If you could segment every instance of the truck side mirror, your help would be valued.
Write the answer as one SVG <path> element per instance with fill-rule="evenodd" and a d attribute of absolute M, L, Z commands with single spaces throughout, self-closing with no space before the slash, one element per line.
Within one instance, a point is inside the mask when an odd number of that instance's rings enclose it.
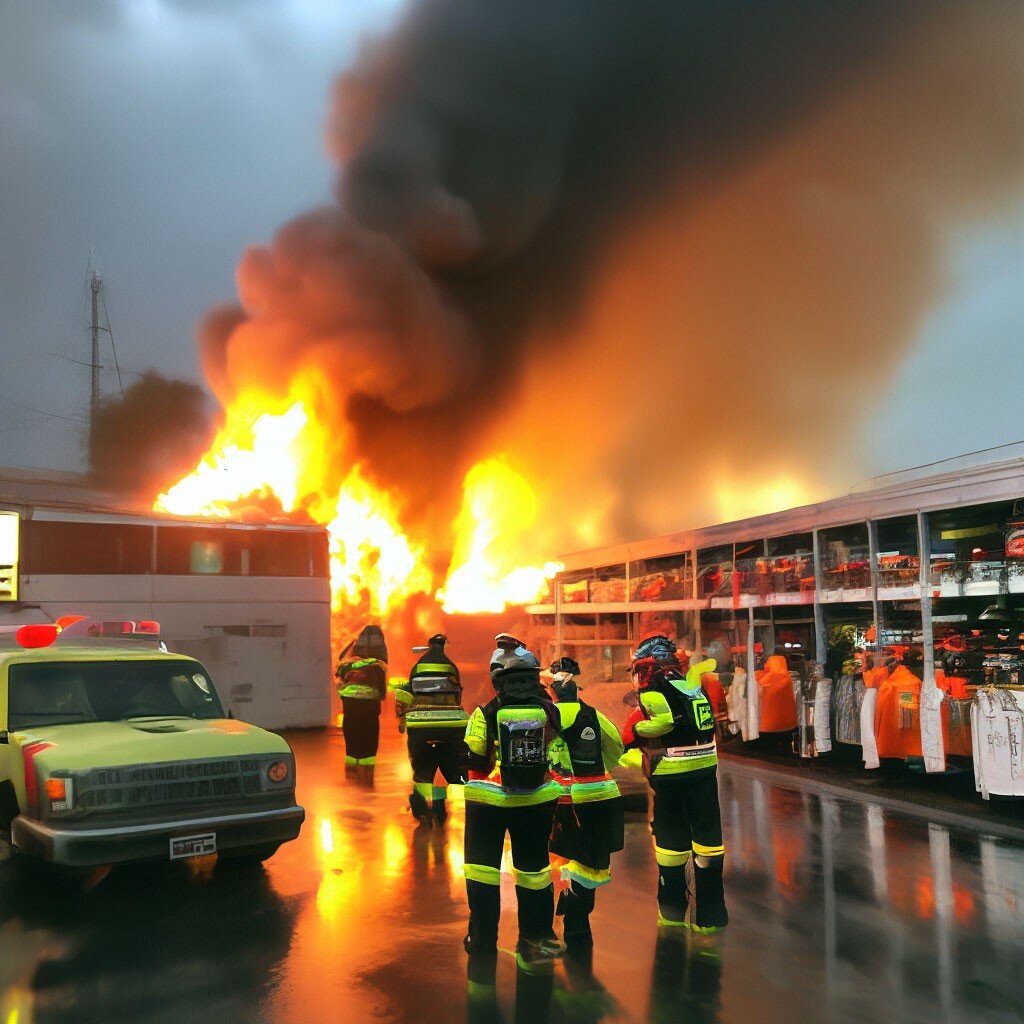
<path fill-rule="evenodd" d="M 9 744 L 9 731 L 5 729 L 0 731 L 0 744 Z"/>

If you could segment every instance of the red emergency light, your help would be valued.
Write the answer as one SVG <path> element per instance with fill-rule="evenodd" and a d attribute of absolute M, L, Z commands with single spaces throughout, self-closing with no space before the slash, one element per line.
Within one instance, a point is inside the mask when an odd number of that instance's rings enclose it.
<path fill-rule="evenodd" d="M 20 627 L 15 634 L 16 642 L 22 647 L 28 649 L 42 648 L 50 646 L 56 638 L 60 630 L 57 624 L 28 624 Z"/>

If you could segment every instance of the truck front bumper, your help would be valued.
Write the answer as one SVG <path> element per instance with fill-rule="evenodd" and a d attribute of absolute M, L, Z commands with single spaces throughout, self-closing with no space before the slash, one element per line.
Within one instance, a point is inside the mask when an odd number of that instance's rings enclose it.
<path fill-rule="evenodd" d="M 289 807 L 235 814 L 132 825 L 128 824 L 96 828 L 63 828 L 21 816 L 15 817 L 11 827 L 12 842 L 22 852 L 56 864 L 75 867 L 88 867 L 133 861 L 169 859 L 171 839 L 215 833 L 217 853 L 230 853 L 292 840 L 298 837 L 305 815 L 302 806 L 294 805 Z"/>

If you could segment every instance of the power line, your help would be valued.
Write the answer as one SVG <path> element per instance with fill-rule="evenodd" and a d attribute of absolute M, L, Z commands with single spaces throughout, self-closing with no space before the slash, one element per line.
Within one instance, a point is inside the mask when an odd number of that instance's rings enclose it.
<path fill-rule="evenodd" d="M 36 408 L 17 401 L 1 393 L 0 398 L 17 407 L 36 414 L 50 418 L 66 420 L 73 422 L 84 423 L 89 423 L 87 419 L 80 417 L 74 417 L 47 411 Z"/>
<path fill-rule="evenodd" d="M 110 339 L 120 392 L 124 396 L 124 390 L 121 369 L 119 365 L 114 336 L 111 323 L 107 309 L 105 290 L 101 295 L 104 317 L 107 327 L 107 332 Z"/>

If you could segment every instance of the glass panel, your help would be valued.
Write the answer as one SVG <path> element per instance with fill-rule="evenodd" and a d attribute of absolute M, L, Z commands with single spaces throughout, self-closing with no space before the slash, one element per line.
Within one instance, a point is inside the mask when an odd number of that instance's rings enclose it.
<path fill-rule="evenodd" d="M 1024 575 L 1017 571 L 1024 566 L 1019 555 L 1007 558 L 1007 543 L 1014 553 L 1021 549 L 1024 532 L 1024 515 L 1020 514 L 1021 502 L 1013 503 L 997 503 L 946 510 L 930 514 L 929 521 L 932 554 L 931 581 L 938 597 L 990 596 L 1015 592 L 1024 593 Z M 1011 592 L 1010 571 L 1013 566 L 1013 588 Z"/>
<path fill-rule="evenodd" d="M 110 523 L 59 522 L 29 520 L 23 526 L 26 538 L 25 571 L 34 574 L 106 575 L 111 574 L 149 574 L 151 562 L 152 527 Z"/>
<path fill-rule="evenodd" d="M 157 573 L 164 575 L 212 574 L 237 575 L 241 573 L 241 550 L 233 534 L 240 532 L 223 529 L 199 527 L 171 527 L 159 526 L 157 530 Z"/>
<path fill-rule="evenodd" d="M 240 532 L 239 541 L 249 552 L 249 576 L 306 577 L 310 576 L 310 536 L 303 533 L 267 530 Z"/>
<path fill-rule="evenodd" d="M 847 592 L 868 589 L 871 585 L 871 574 L 868 529 L 866 522 L 853 525 L 822 530 L 819 535 L 822 569 L 823 590 L 833 595 L 842 595 Z"/>
<path fill-rule="evenodd" d="M 732 583 L 734 550 L 732 544 L 699 550 L 697 554 L 697 597 L 723 598 L 732 596 Z"/>
<path fill-rule="evenodd" d="M 770 593 L 777 595 L 784 594 L 791 595 L 813 593 L 815 588 L 813 561 L 813 539 L 811 533 L 803 533 L 774 538 L 769 538 L 767 543 L 771 576 Z"/>
<path fill-rule="evenodd" d="M 920 581 L 920 557 L 916 516 L 905 516 L 879 521 L 877 525 L 878 551 L 878 584 L 880 588 L 890 589 L 916 586 Z"/>
<path fill-rule="evenodd" d="M 630 569 L 631 600 L 648 602 L 690 599 L 693 591 L 690 558 L 688 552 L 675 555 L 632 562 Z"/>

